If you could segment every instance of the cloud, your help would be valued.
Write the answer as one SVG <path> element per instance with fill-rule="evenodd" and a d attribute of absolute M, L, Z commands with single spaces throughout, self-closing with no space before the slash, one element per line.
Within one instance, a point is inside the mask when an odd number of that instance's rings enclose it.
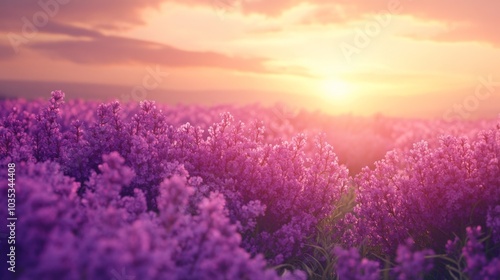
<path fill-rule="evenodd" d="M 93 64 L 97 65 L 114 64 L 159 64 L 171 67 L 199 67 L 216 68 L 246 72 L 266 74 L 284 74 L 314 78 L 307 69 L 291 65 L 284 67 L 275 67 L 268 65 L 271 60 L 267 58 L 251 57 L 233 57 L 213 51 L 188 51 L 162 44 L 118 36 L 105 36 L 106 31 L 115 31 L 129 28 L 133 26 L 143 24 L 142 12 L 149 8 L 158 8 L 163 0 L 149 0 L 145 1 L 125 0 L 118 3 L 113 1 L 84 0 L 41 0 L 37 1 L 19 0 L 6 2 L 0 11 L 0 33 L 7 33 L 7 38 L 12 42 L 12 38 L 22 38 L 17 44 L 14 49 L 4 46 L 0 48 L 10 55 L 2 55 L 0 59 L 4 59 L 11 56 L 20 47 L 39 52 L 53 59 L 70 61 L 79 64 Z M 35 33 L 66 35 L 73 39 L 44 41 L 45 36 L 35 40 L 27 40 L 23 30 L 27 22 L 36 25 L 36 21 L 45 18 L 50 18 L 41 26 L 37 24 Z M 32 34 L 32 29 L 28 28 Z"/>
<path fill-rule="evenodd" d="M 411 17 L 419 21 L 431 22 L 459 26 L 431 37 L 419 35 L 411 36 L 416 39 L 428 39 L 438 41 L 459 42 L 476 41 L 489 43 L 497 47 L 500 46 L 500 35 L 497 29 L 500 24 L 500 18 L 497 13 L 500 9 L 500 2 L 487 0 L 469 1 L 443 0 L 439 1 L 429 0 L 387 0 L 383 1 L 363 0 L 339 0 L 335 1 L 313 0 L 306 1 L 302 0 L 276 0 L 272 1 L 254 0 L 169 0 L 167 1 L 187 5 L 213 5 L 219 2 L 228 2 L 237 4 L 241 7 L 240 11 L 244 14 L 259 14 L 271 17 L 278 17 L 286 11 L 304 3 L 315 6 L 315 10 L 304 17 L 298 24 L 322 24 L 326 25 L 335 24 L 344 24 L 356 21 L 367 20 L 372 16 L 381 12 L 389 12 L 389 6 L 397 7 L 398 15 Z"/>
<path fill-rule="evenodd" d="M 387 9 L 389 3 L 399 3 L 401 11 L 397 14 L 404 16 L 409 16 L 419 21 L 428 22 L 434 22 L 450 26 L 447 30 L 432 36 L 418 35 L 412 37 L 416 39 L 424 39 L 442 42 L 467 42 L 472 41 L 488 43 L 496 47 L 500 47 L 500 35 L 497 27 L 500 26 L 500 17 L 497 15 L 500 10 L 500 2 L 496 1 L 481 0 L 477 1 L 467 1 L 445 0 L 440 1 L 422 0 L 417 1 L 405 0 L 389 0 L 382 3 L 386 4 L 373 5 L 375 1 L 361 0 L 356 0 L 344 5 L 348 7 L 343 10 L 349 11 L 343 15 L 346 21 L 358 20 L 367 15 L 376 13 Z M 315 17 L 318 21 L 334 23 L 340 19 L 334 15 L 321 17 L 324 14 L 320 13 Z"/>
<path fill-rule="evenodd" d="M 483 0 L 477 1 L 454 1 L 450 0 L 436 1 L 432 2 L 428 1 L 422 1 L 408 2 L 408 10 L 404 12 L 420 20 L 434 21 L 449 26 L 446 30 L 430 37 L 421 36 L 414 36 L 415 39 L 423 38 L 436 41 L 453 42 L 464 42 L 471 41 L 488 43 L 496 47 L 500 47 L 500 36 L 497 28 L 500 24 L 500 17 L 497 16 L 500 9 L 500 2 Z"/>
<path fill-rule="evenodd" d="M 62 24 L 55 22 L 49 22 L 47 26 L 44 28 L 44 32 L 49 33 L 58 34 L 62 34 L 71 36 L 76 37 L 89 37 L 94 38 L 103 36 L 101 32 L 80 27 L 71 25 Z"/>
<path fill-rule="evenodd" d="M 12 47 L 9 45 L 4 44 L 0 44 L 0 60 L 4 60 L 7 59 L 12 58 L 16 55 L 15 54 L 12 50 Z"/>
<path fill-rule="evenodd" d="M 448 26 L 445 31 L 433 32 L 432 34 L 412 33 L 408 33 L 401 35 L 403 37 L 418 40 L 423 40 L 439 42 L 467 42 L 467 41 L 484 43 L 500 49 L 500 36 L 498 33 L 496 25 L 491 25 L 479 26 L 469 23 L 465 23 L 458 26 Z"/>
<path fill-rule="evenodd" d="M 61 59 L 80 64 L 158 64 L 173 67 L 200 67 L 217 68 L 256 73 L 271 74 L 286 74 L 311 78 L 315 77 L 302 67 L 293 66 L 274 68 L 265 65 L 271 60 L 265 58 L 253 57 L 234 57 L 214 52 L 187 51 L 162 44 L 139 40 L 113 36 L 99 36 L 88 40 L 70 40 L 34 43 L 29 45 L 30 49 L 44 53 L 54 59 Z"/>
<path fill-rule="evenodd" d="M 500 37 L 496 27 L 500 25 L 500 18 L 498 14 L 500 7 L 500 2 L 487 0 L 469 1 L 444 0 L 440 1 L 426 0 L 387 0 L 383 1 L 361 0 L 338 0 L 334 2 L 321 0 L 277 0 L 271 1 L 253 0 L 123 0 L 118 2 L 107 0 L 19 0 L 15 1 L 3 1 L 0 11 L 0 31 L 11 32 L 20 32 L 23 25 L 22 19 L 26 18 L 31 21 L 36 14 L 42 12 L 50 15 L 50 21 L 57 22 L 62 26 L 78 26 L 96 29 L 101 31 L 126 29 L 137 25 L 144 24 L 143 12 L 147 9 L 158 9 L 162 3 L 169 2 L 189 6 L 204 6 L 211 9 L 221 6 L 238 6 L 240 9 L 232 9 L 228 12 L 239 11 L 245 15 L 252 14 L 259 14 L 271 17 L 277 17 L 286 11 L 305 3 L 316 6 L 316 10 L 305 17 L 299 24 L 342 24 L 362 20 L 381 11 L 387 11 L 390 5 L 396 5 L 401 7 L 400 15 L 410 16 L 420 21 L 432 21 L 461 26 L 455 29 L 443 32 L 434 36 L 412 35 L 416 39 L 427 39 L 439 41 L 475 41 L 486 42 L 496 46 L 500 46 Z M 47 25 L 47 29 L 56 28 L 58 25 Z M 77 30 L 70 31 L 66 33 L 78 34 Z"/>
<path fill-rule="evenodd" d="M 125 28 L 144 23 L 141 12 L 148 8 L 158 8 L 164 0 L 144 0 L 140 1 L 130 0 L 113 1 L 105 0 L 40 0 L 36 1 L 28 0 L 18 0 L 14 1 L 2 1 L 2 7 L 0 10 L 0 31 L 15 32 L 20 32 L 23 25 L 23 17 L 32 22 L 36 20 L 38 16 L 41 21 L 43 15 L 48 17 L 50 21 L 54 21 L 66 24 L 73 24 L 110 29 Z"/>
<path fill-rule="evenodd" d="M 318 6 L 302 20 L 301 24 L 344 24 L 350 21 L 362 18 L 363 14 L 358 14 L 356 10 L 352 7 L 347 5 L 331 4 L 326 4 L 321 6 Z"/>

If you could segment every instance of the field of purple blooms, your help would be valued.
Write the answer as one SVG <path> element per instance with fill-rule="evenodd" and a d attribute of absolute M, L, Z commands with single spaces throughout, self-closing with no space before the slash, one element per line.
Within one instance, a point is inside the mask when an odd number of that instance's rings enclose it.
<path fill-rule="evenodd" d="M 334 116 L 304 111 L 294 111 L 280 106 L 265 108 L 257 105 L 238 107 L 167 106 L 148 101 L 124 104 L 64 99 L 64 92 L 54 90 L 49 101 L 0 100 L 0 220 L 7 224 L 9 183 L 15 181 L 15 272 L 9 271 L 8 227 L 0 226 L 1 279 L 257 279 L 500 279 L 500 120 L 453 121 L 400 119 L 387 117 Z M 12 162 L 15 166 L 15 178 L 6 173 Z"/>

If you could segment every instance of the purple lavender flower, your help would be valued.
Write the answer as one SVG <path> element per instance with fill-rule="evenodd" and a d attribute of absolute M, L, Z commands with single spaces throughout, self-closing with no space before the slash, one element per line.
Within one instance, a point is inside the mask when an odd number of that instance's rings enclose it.
<path fill-rule="evenodd" d="M 354 247 L 362 245 L 395 261 L 394 276 L 403 279 L 419 279 L 433 267 L 427 260 L 430 250 L 419 251 L 415 248 L 429 248 L 441 254 L 447 239 L 463 235 L 464 228 L 478 224 L 491 230 L 493 243 L 486 243 L 478 228 L 468 228 L 468 242 L 462 247 L 458 239 L 445 245 L 450 257 L 463 258 L 464 273 L 479 279 L 498 279 L 498 257 L 500 197 L 500 126 L 493 129 L 493 121 L 447 124 L 440 122 L 384 118 L 333 117 L 304 111 L 286 120 L 277 120 L 272 110 L 256 106 L 236 107 L 231 105 L 208 108 L 197 106 L 168 106 L 144 100 L 140 105 L 73 100 L 64 101 L 64 92 L 54 90 L 49 101 L 0 100 L 0 165 L 16 162 L 16 192 L 19 232 L 20 278 L 111 279 L 119 274 L 138 279 L 211 279 L 224 277 L 232 279 L 304 279 L 304 272 L 285 272 L 281 277 L 268 266 L 282 264 L 300 265 L 312 251 L 310 244 L 319 233 L 318 227 L 330 220 L 335 221 L 325 227 L 334 240 L 328 247 L 338 243 Z M 379 279 L 379 263 L 361 257 L 357 249 L 344 250 L 335 248 L 337 275 L 342 279 Z M 350 182 L 356 186 L 355 207 L 344 211 L 339 203 L 348 193 Z M 408 236 L 414 236 L 416 244 L 407 243 Z M 0 204 L 7 205 L 6 196 L 0 196 Z M 0 184 L 0 191 L 6 193 L 6 184 Z M 6 218 L 5 208 L 1 208 L 0 217 Z M 4 171 L 0 179 L 8 182 Z"/>
<path fill-rule="evenodd" d="M 355 248 L 347 249 L 343 249 L 338 246 L 334 248 L 334 254 L 337 256 L 336 271 L 339 280 L 374 280 L 380 278 L 380 271 L 379 269 L 380 265 L 378 262 L 369 260 L 365 258 L 361 258 L 357 249 Z"/>
<path fill-rule="evenodd" d="M 420 251 L 415 251 L 414 248 L 415 242 L 411 239 L 407 239 L 406 243 L 398 246 L 396 258 L 396 262 L 397 264 L 394 269 L 394 273 L 397 278 L 402 280 L 411 279 L 423 279 L 426 273 L 430 272 L 433 268 L 433 264 L 431 260 L 425 258 L 434 254 L 433 250 L 428 249 Z"/>
<path fill-rule="evenodd" d="M 498 206 L 492 207 L 490 208 L 488 212 L 487 219 L 486 223 L 488 227 L 492 229 L 492 238 L 495 243 L 499 244 L 500 242 L 500 205 L 496 205 Z"/>

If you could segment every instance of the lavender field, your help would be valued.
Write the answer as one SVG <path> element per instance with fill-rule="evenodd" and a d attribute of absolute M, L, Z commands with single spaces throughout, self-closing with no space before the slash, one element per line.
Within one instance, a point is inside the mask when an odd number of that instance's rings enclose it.
<path fill-rule="evenodd" d="M 8 99 L 0 101 L 1 220 L 6 221 L 11 212 L 6 206 L 15 200 L 15 255 L 2 254 L 1 279 L 337 279 L 500 279 L 500 119 L 465 121 L 422 120 L 384 117 L 333 116 L 305 111 L 293 111 L 283 107 L 233 106 L 202 107 L 194 105 L 168 106 L 149 101 L 130 103 L 65 100 L 63 91 L 53 91 L 49 100 Z M 1 252 L 11 252 L 9 227 L 2 230 Z M 14 267 L 15 274 L 10 273 L 7 267 Z"/>

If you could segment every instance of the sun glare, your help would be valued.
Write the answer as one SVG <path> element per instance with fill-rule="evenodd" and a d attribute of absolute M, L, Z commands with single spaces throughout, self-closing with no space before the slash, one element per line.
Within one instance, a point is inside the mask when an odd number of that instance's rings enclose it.
<path fill-rule="evenodd" d="M 327 98 L 332 99 L 336 101 L 346 101 L 353 91 L 352 85 L 343 81 L 337 80 L 328 80 L 324 82 L 323 83 L 322 88 L 323 92 Z"/>

